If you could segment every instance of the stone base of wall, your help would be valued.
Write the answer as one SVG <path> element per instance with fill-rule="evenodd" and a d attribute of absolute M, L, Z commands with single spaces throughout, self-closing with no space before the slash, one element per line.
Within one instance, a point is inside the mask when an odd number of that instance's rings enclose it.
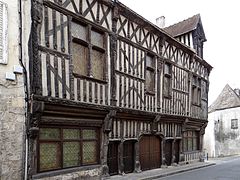
<path fill-rule="evenodd" d="M 71 171 L 71 169 L 68 169 L 51 172 L 43 173 L 38 174 L 33 176 L 33 179 L 36 180 L 98 180 L 102 179 L 101 177 L 102 173 L 102 169 L 100 165 L 98 167 L 94 168 L 91 169 L 91 167 L 85 168 L 83 166 L 82 170 L 71 172 L 66 173 L 63 171 Z"/>
<path fill-rule="evenodd" d="M 23 165 L 24 140 L 25 124 L 25 118 L 24 91 L 23 86 L 17 86 L 10 84 L 5 84 L 3 87 L 0 82 L 0 180 L 18 180 L 22 179 L 24 170 Z"/>

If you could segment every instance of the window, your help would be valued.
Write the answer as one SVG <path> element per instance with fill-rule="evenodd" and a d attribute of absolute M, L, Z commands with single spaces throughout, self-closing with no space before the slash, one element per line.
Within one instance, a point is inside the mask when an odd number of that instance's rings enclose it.
<path fill-rule="evenodd" d="M 145 81 L 146 88 L 146 92 L 154 94 L 155 92 L 155 58 L 153 56 L 147 55 L 146 58 L 146 83 Z"/>
<path fill-rule="evenodd" d="M 196 77 L 197 76 L 193 76 L 192 87 L 192 104 L 198 106 L 202 105 L 201 104 L 201 79 Z"/>
<path fill-rule="evenodd" d="M 172 72 L 171 68 L 171 64 L 167 63 L 165 63 L 164 68 L 164 83 L 163 90 L 163 94 L 165 97 L 169 97 L 170 99 L 171 95 L 171 87 L 172 89 L 171 79 L 172 75 L 171 77 Z"/>
<path fill-rule="evenodd" d="M 84 78 L 88 77 L 100 80 L 105 80 L 105 73 L 106 57 L 105 52 L 106 54 L 105 45 L 105 37 L 104 33 L 97 30 L 90 26 L 83 25 L 78 23 L 72 22 L 72 33 L 73 39 L 72 46 L 73 70 L 74 74 L 77 76 L 86 77 Z"/>
<path fill-rule="evenodd" d="M 185 131 L 183 137 L 184 135 L 184 142 L 183 140 L 184 144 L 183 143 L 184 150 L 185 152 L 190 151 L 194 151 L 199 150 L 199 132 L 195 131 Z"/>
<path fill-rule="evenodd" d="M 5 64 L 7 64 L 8 56 L 8 41 L 7 37 L 8 39 L 7 22 L 7 5 L 4 3 L 0 2 L 0 63 Z"/>
<path fill-rule="evenodd" d="M 238 119 L 231 119 L 231 129 L 238 129 Z"/>
<path fill-rule="evenodd" d="M 97 164 L 99 160 L 99 151 L 98 144 L 99 142 L 98 137 L 99 137 L 97 129 L 89 128 L 90 129 L 80 128 L 79 129 L 73 128 L 62 128 L 48 127 L 40 128 L 39 139 L 39 153 L 38 157 L 39 163 L 39 172 L 47 171 L 66 168 L 86 165 Z"/>

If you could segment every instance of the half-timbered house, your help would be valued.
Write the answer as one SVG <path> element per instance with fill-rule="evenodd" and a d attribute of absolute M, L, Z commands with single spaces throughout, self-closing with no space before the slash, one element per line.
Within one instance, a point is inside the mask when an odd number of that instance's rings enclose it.
<path fill-rule="evenodd" d="M 202 143 L 204 131 L 207 124 L 207 112 L 208 78 L 212 67 L 203 59 L 202 46 L 206 39 L 204 34 L 199 15 L 196 16 L 197 21 L 193 29 L 173 36 L 167 29 L 163 30 L 148 21 L 118 1 L 104 0 L 32 0 L 32 23 L 29 43 L 30 105 L 30 120 L 28 126 L 29 137 L 28 156 L 28 178 L 41 179 L 51 176 L 52 179 L 63 178 L 91 177 L 96 178 L 110 175 L 143 171 L 180 163 L 187 163 L 200 159 L 202 151 Z M 179 41 L 183 36 L 190 44 L 186 45 Z"/>

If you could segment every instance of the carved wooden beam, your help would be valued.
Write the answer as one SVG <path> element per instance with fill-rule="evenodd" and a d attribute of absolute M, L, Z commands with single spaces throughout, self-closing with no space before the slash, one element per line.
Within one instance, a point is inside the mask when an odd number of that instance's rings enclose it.
<path fill-rule="evenodd" d="M 155 116 L 155 117 L 152 123 L 152 127 L 150 128 L 152 128 L 152 132 L 157 132 L 157 127 L 159 120 L 160 122 L 161 116 L 162 115 L 159 115 Z"/>
<path fill-rule="evenodd" d="M 104 132 L 107 133 L 111 132 L 112 130 L 112 121 L 113 119 L 116 115 L 116 110 L 111 110 L 106 116 L 104 120 Z"/>

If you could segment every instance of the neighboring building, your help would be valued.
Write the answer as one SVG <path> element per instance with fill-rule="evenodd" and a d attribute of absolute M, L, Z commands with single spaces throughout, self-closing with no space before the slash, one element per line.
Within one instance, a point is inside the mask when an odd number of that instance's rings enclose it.
<path fill-rule="evenodd" d="M 206 133 L 204 137 L 204 147 L 205 153 L 208 153 L 208 156 L 211 157 L 226 156 L 231 155 L 240 154 L 240 150 L 238 145 L 240 142 L 240 132 L 239 128 L 240 122 L 239 124 L 240 116 L 240 93 L 239 89 L 233 89 L 228 85 L 226 85 L 220 94 L 217 98 L 209 108 L 208 121 L 208 125 L 206 129 Z"/>
<path fill-rule="evenodd" d="M 26 111 L 25 106 L 25 95 L 24 80 L 22 62 L 25 57 L 22 48 L 22 44 L 25 43 L 20 33 L 21 25 L 21 19 L 19 15 L 20 10 L 19 1 L 15 0 L 0 0 L 0 180 L 11 179 L 22 179 L 24 172 L 24 161 L 25 139 L 25 115 Z M 30 36 L 25 33 L 27 39 Z M 25 30 L 21 31 L 25 32 Z"/>
<path fill-rule="evenodd" d="M 6 83 L 0 87 L 1 106 L 0 104 L 1 122 L 0 140 L 1 146 L 0 179 L 57 179 L 69 179 L 86 178 L 97 179 L 109 175 L 137 172 L 180 163 L 187 163 L 200 160 L 202 156 L 203 135 L 207 124 L 207 118 L 209 74 L 212 68 L 203 58 L 203 42 L 206 40 L 199 15 L 194 16 L 187 22 L 191 25 L 186 32 L 179 28 L 187 21 L 179 22 L 179 26 L 162 29 L 149 22 L 118 1 L 104 0 L 38 0 L 14 2 L 8 0 L 9 6 L 9 38 L 8 42 L 14 50 L 8 52 L 9 56 L 7 65 L 0 64 L 1 80 Z M 177 40 L 181 35 L 194 43 L 185 45 Z M 11 81 L 5 79 L 5 72 L 16 72 L 10 76 Z M 170 32 L 174 29 L 179 32 L 175 35 Z M 4 96 L 11 100 L 5 102 Z M 17 65 L 13 71 L 12 65 Z"/>

